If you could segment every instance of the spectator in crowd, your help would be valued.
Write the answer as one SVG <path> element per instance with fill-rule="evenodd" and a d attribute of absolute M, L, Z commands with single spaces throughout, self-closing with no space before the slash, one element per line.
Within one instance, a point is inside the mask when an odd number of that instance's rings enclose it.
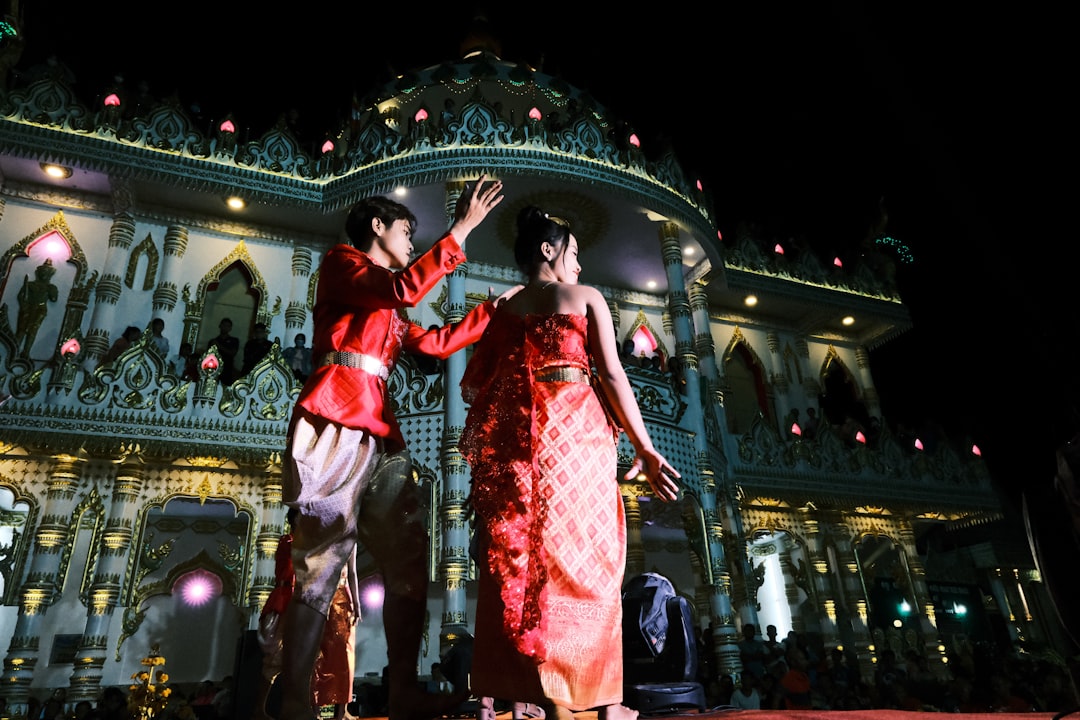
<path fill-rule="evenodd" d="M 241 376 L 249 374 L 255 367 L 269 352 L 273 346 L 273 342 L 268 339 L 268 330 L 266 325 L 260 322 L 254 325 L 252 337 L 245 344 L 243 354 L 243 363 L 241 371 Z"/>
<path fill-rule="evenodd" d="M 283 351 L 283 356 L 286 362 L 292 370 L 294 377 L 301 382 L 305 381 L 312 371 L 312 350 L 306 346 L 306 335 L 300 332 L 294 336 L 294 345 Z"/>
<path fill-rule="evenodd" d="M 151 322 L 151 340 L 158 353 L 163 360 L 169 359 L 170 344 L 167 338 L 163 337 L 163 332 L 165 324 L 163 318 L 154 318 Z"/>
<path fill-rule="evenodd" d="M 220 366 L 219 381 L 227 385 L 231 384 L 237 377 L 236 358 L 239 352 L 239 339 L 231 335 L 233 324 L 231 318 L 223 318 L 219 323 L 219 334 L 210 340 L 208 346 L 216 346 L 218 355 L 221 362 Z"/>
<path fill-rule="evenodd" d="M 99 367 L 115 361 L 122 353 L 130 348 L 140 337 L 142 332 L 137 326 L 128 326 L 125 330 L 121 337 L 117 339 L 109 349 L 102 357 Z"/>

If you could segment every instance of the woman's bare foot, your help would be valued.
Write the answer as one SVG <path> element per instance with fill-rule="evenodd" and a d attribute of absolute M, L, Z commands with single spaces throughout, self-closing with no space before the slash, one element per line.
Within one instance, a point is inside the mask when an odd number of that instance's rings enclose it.
<path fill-rule="evenodd" d="M 565 707 L 551 703 L 546 703 L 538 708 L 544 713 L 544 717 L 548 720 L 574 720 L 574 715 L 572 711 Z"/>
<path fill-rule="evenodd" d="M 637 720 L 639 712 L 620 704 L 614 704 L 602 707 L 598 711 L 598 720 Z"/>

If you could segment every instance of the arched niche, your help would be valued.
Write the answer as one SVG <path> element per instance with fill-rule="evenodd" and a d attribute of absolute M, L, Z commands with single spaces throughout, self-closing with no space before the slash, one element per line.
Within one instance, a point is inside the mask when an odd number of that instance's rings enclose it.
<path fill-rule="evenodd" d="M 4 605 L 17 604 L 23 567 L 30 547 L 34 537 L 28 532 L 33 526 L 38 510 L 37 502 L 34 498 L 21 496 L 14 483 L 8 482 L 0 475 L 0 598 Z"/>
<path fill-rule="evenodd" d="M 260 322 L 270 326 L 274 311 L 269 306 L 269 295 L 266 283 L 249 253 L 245 242 L 241 240 L 234 249 L 203 276 L 192 297 L 190 284 L 184 287 L 183 294 L 185 313 L 183 341 L 190 342 L 199 354 L 207 349 L 209 341 L 217 336 L 221 319 L 228 317 L 233 322 L 233 334 L 241 339 L 241 348 L 248 338 L 255 323 Z"/>
<path fill-rule="evenodd" d="M 725 413 L 731 433 L 742 434 L 749 430 L 755 418 L 760 415 L 771 425 L 775 425 L 770 390 L 762 361 L 744 337 L 737 326 L 723 355 L 723 384 Z"/>

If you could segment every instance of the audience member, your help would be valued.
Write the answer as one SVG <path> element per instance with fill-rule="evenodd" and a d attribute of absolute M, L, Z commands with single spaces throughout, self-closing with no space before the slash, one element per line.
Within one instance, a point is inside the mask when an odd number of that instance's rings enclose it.
<path fill-rule="evenodd" d="M 740 677 L 740 681 L 738 686 L 732 694 L 729 703 L 733 707 L 738 709 L 755 710 L 762 709 L 761 697 L 757 689 L 757 678 L 751 673 L 743 672 Z"/>
<path fill-rule="evenodd" d="M 241 376 L 249 374 L 255 367 L 270 351 L 274 343 L 268 339 L 268 330 L 266 325 L 260 322 L 254 325 L 252 337 L 245 344 L 243 354 L 243 362 L 241 372 Z"/>
<path fill-rule="evenodd" d="M 293 345 L 283 351 L 283 357 L 291 369 L 295 378 L 301 382 L 305 381 L 312 371 L 312 350 L 306 346 L 306 334 L 298 333 L 294 338 Z"/>
<path fill-rule="evenodd" d="M 218 355 L 221 361 L 219 377 L 220 382 L 227 385 L 232 383 L 237 378 L 236 359 L 239 352 L 239 339 L 231 335 L 233 324 L 230 318 L 223 318 L 219 324 L 219 335 L 209 341 L 209 345 L 216 346 Z"/>
<path fill-rule="evenodd" d="M 165 324 L 163 318 L 154 318 L 151 322 L 151 340 L 163 361 L 169 359 L 170 344 L 167 338 L 162 335 Z"/>
<path fill-rule="evenodd" d="M 115 361 L 122 353 L 130 348 L 140 337 L 142 332 L 138 327 L 132 326 L 128 326 L 123 333 L 121 337 L 116 340 L 109 349 L 102 357 L 99 363 L 99 367 Z"/>
<path fill-rule="evenodd" d="M 766 674 L 766 661 L 768 657 L 768 651 L 764 642 L 756 637 L 757 633 L 756 627 L 752 623 L 747 623 L 743 625 L 743 639 L 738 644 L 743 671 L 751 673 L 759 680 Z"/>
<path fill-rule="evenodd" d="M 182 342 L 178 354 L 172 358 L 170 365 L 171 372 L 182 380 L 193 381 L 198 380 L 198 359 L 190 342 Z"/>
<path fill-rule="evenodd" d="M 808 660 L 802 650 L 797 647 L 788 648 L 786 656 L 787 669 L 781 677 L 778 686 L 779 691 L 774 700 L 774 708 L 790 710 L 808 710 L 813 709 L 811 680 L 807 672 Z"/>

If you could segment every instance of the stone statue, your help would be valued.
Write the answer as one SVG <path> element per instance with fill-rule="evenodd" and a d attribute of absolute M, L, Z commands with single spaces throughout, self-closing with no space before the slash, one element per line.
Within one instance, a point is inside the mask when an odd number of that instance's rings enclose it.
<path fill-rule="evenodd" d="M 19 306 L 17 319 L 16 338 L 21 344 L 21 355 L 29 356 L 41 325 L 48 312 L 48 304 L 58 300 L 58 287 L 50 281 L 56 271 L 50 258 L 35 269 L 35 280 L 30 281 L 28 276 L 24 276 L 24 283 L 17 296 Z"/>

